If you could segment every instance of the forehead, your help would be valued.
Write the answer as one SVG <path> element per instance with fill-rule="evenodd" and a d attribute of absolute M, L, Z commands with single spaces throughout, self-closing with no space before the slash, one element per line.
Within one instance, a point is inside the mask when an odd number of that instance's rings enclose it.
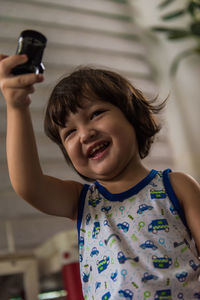
<path fill-rule="evenodd" d="M 68 122 L 73 115 L 82 114 L 86 114 L 91 112 L 92 111 L 101 107 L 103 108 L 103 107 L 107 108 L 115 106 L 109 102 L 104 101 L 96 99 L 90 99 L 92 100 L 86 99 L 84 100 L 82 100 L 80 108 L 79 106 L 75 112 L 69 111 L 69 112 L 66 118 L 66 122 Z"/>
<path fill-rule="evenodd" d="M 104 108 L 108 108 L 114 105 L 111 104 L 111 103 L 95 99 L 93 100 L 84 99 L 86 100 L 82 100 L 81 105 L 74 111 L 68 111 L 66 115 L 65 116 L 65 122 L 60 126 L 58 128 L 60 134 L 65 131 L 66 128 L 76 125 L 73 123 L 75 123 L 82 119 L 86 118 L 93 112 L 97 109 Z"/>
<path fill-rule="evenodd" d="M 68 123 L 70 123 L 74 117 L 74 116 L 87 114 L 89 113 L 96 108 L 103 107 L 101 106 L 106 107 L 104 106 L 108 107 L 113 106 L 111 103 L 103 101 L 96 99 L 82 99 L 81 103 L 76 108 L 76 110 L 70 111 L 72 110 L 68 110 L 66 113 L 65 118 L 65 126 L 63 127 L 66 127 Z"/>

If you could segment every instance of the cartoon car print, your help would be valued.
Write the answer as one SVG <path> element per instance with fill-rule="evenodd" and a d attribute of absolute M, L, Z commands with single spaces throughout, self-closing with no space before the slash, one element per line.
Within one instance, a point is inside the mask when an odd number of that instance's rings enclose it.
<path fill-rule="evenodd" d="M 125 257 L 124 253 L 121 251 L 117 253 L 119 254 L 118 255 L 117 258 L 120 264 L 122 264 L 126 262 L 128 260 L 132 260 L 136 262 L 140 261 L 139 260 L 139 257 L 138 256 L 134 258 L 129 257 Z"/>
<path fill-rule="evenodd" d="M 110 292 L 108 292 L 102 296 L 102 300 L 106 300 L 110 299 L 111 295 Z"/>
<path fill-rule="evenodd" d="M 151 189 L 150 193 L 151 199 L 162 199 L 166 198 L 166 194 L 165 190 L 157 190 Z"/>
<path fill-rule="evenodd" d="M 95 198 L 90 198 L 88 202 L 90 206 L 91 205 L 92 207 L 96 207 L 101 201 L 101 198 L 97 198 L 93 199 Z"/>
<path fill-rule="evenodd" d="M 118 292 L 120 297 L 123 297 L 128 300 L 132 300 L 133 299 L 133 295 L 134 295 L 132 291 L 128 289 L 124 289 L 126 290 L 119 290 Z"/>
<path fill-rule="evenodd" d="M 155 268 L 164 269 L 165 269 L 169 268 L 172 264 L 172 259 L 167 256 L 162 257 L 158 257 L 154 255 L 152 257 L 152 261 Z"/>
<path fill-rule="evenodd" d="M 153 208 L 154 207 L 145 204 L 141 204 L 139 207 L 139 209 L 137 211 L 138 214 L 142 214 L 144 211 L 148 210 L 152 210 Z"/>
<path fill-rule="evenodd" d="M 80 237 L 79 242 L 79 246 L 82 247 L 84 246 L 84 237 Z"/>
<path fill-rule="evenodd" d="M 108 213 L 109 211 L 112 207 L 110 206 L 106 206 L 108 207 L 103 206 L 101 209 L 102 212 Z"/>
<path fill-rule="evenodd" d="M 198 264 L 195 264 L 194 260 L 190 260 L 189 263 L 189 264 L 194 271 L 196 271 L 200 266 L 200 264 L 196 265 Z"/>
<path fill-rule="evenodd" d="M 198 293 L 194 293 L 194 295 L 193 295 L 195 299 L 200 299 L 200 292 L 196 292 Z"/>
<path fill-rule="evenodd" d="M 128 233 L 129 227 L 129 223 L 125 222 L 117 224 L 117 227 L 122 230 L 122 231 L 126 233 L 127 231 Z"/>
<path fill-rule="evenodd" d="M 186 280 L 188 273 L 186 272 L 181 272 L 183 273 L 178 273 L 176 274 L 176 278 L 177 278 L 179 282 L 184 282 Z"/>
<path fill-rule="evenodd" d="M 150 240 L 145 241 L 142 245 L 141 243 L 140 247 L 143 249 L 150 248 L 153 250 L 156 250 L 158 247 Z"/>
<path fill-rule="evenodd" d="M 97 256 L 99 253 L 98 249 L 95 247 L 93 247 L 91 252 L 90 255 L 92 258 L 95 254 Z"/>
<path fill-rule="evenodd" d="M 98 222 L 94 222 L 93 233 L 92 231 L 92 236 L 93 240 L 95 237 L 96 239 L 100 231 L 100 222 L 96 221 Z"/>
<path fill-rule="evenodd" d="M 101 261 L 97 261 L 97 268 L 99 273 L 100 273 L 107 269 L 108 266 L 110 262 L 110 258 L 105 256 L 104 256 L 102 260 Z"/>
<path fill-rule="evenodd" d="M 167 232 L 169 231 L 169 227 L 168 223 L 166 219 L 155 219 L 157 220 L 153 220 L 148 226 L 148 231 L 154 233 L 155 235 L 158 231 L 165 230 L 163 231 Z"/>
<path fill-rule="evenodd" d="M 172 291 L 168 289 L 166 290 L 160 290 L 156 291 L 155 295 L 154 296 L 154 300 L 172 300 L 171 292 Z"/>
<path fill-rule="evenodd" d="M 159 277 L 152 274 L 147 273 L 149 272 L 145 272 L 141 280 L 141 281 L 145 283 L 150 280 L 157 280 L 158 278 Z"/>

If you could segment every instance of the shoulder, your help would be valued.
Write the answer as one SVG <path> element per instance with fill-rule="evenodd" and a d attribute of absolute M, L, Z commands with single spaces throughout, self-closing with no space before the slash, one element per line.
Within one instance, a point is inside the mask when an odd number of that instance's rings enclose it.
<path fill-rule="evenodd" d="M 185 173 L 181 172 L 172 172 L 168 174 L 170 174 L 170 178 L 171 184 L 179 190 L 192 189 L 192 190 L 197 188 L 198 189 L 200 185 L 199 184 L 193 177 Z"/>
<path fill-rule="evenodd" d="M 71 190 L 71 191 L 75 196 L 77 200 L 78 201 L 81 194 L 82 190 L 84 186 L 84 184 L 76 181 L 70 180 L 66 180 L 65 182 L 64 180 L 64 184 L 65 186 L 67 191 L 69 191 L 68 187 L 69 189 L 69 185 Z"/>
<path fill-rule="evenodd" d="M 84 184 L 80 182 L 71 180 L 66 180 L 63 182 L 67 185 L 71 185 L 72 188 L 76 189 L 79 194 L 84 186 Z"/>
<path fill-rule="evenodd" d="M 180 204 L 184 206 L 187 205 L 188 198 L 190 198 L 190 204 L 191 202 L 191 196 L 195 200 L 199 199 L 200 195 L 200 186 L 198 182 L 191 176 L 185 173 L 181 172 L 171 172 L 170 174 L 169 172 L 170 180 L 171 184 L 174 191 L 180 202 Z"/>
<path fill-rule="evenodd" d="M 189 227 L 199 252 L 200 254 L 200 236 L 199 232 L 200 224 L 200 186 L 198 182 L 192 177 L 191 176 L 181 172 L 174 172 L 170 173 L 170 178 L 171 184 L 177 197 L 178 197 L 180 204 L 183 208 L 188 226 Z"/>

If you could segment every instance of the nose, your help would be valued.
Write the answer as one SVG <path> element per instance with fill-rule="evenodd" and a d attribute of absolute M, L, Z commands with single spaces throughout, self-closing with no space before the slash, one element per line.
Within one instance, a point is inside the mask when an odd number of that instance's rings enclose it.
<path fill-rule="evenodd" d="M 86 144 L 94 140 L 95 139 L 97 135 L 97 131 L 93 128 L 82 128 L 80 136 L 80 142 Z"/>

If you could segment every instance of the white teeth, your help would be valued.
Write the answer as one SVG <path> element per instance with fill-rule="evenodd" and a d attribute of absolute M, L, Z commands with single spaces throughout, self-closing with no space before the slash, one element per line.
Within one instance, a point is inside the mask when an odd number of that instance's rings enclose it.
<path fill-rule="evenodd" d="M 108 145 L 108 142 L 104 142 L 106 143 L 103 143 L 95 147 L 91 150 L 90 155 L 91 155 L 96 151 L 99 149 Z"/>
<path fill-rule="evenodd" d="M 104 146 L 104 144 L 100 144 L 102 145 L 99 145 L 92 149 L 91 153 L 89 154 L 91 155 L 96 151 Z"/>

